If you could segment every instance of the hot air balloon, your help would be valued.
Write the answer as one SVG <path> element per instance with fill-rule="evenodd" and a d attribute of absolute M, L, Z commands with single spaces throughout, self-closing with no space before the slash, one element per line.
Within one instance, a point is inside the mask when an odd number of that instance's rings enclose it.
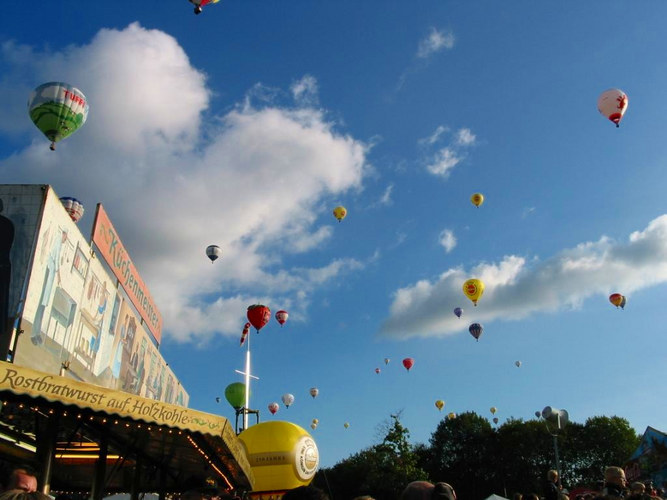
<path fill-rule="evenodd" d="M 483 332 L 483 327 L 481 324 L 477 323 L 472 323 L 469 327 L 469 331 L 472 336 L 478 341 L 479 338 Z"/>
<path fill-rule="evenodd" d="M 216 403 L 220 403 L 221 398 L 219 397 L 214 398 L 216 399 Z"/>
<path fill-rule="evenodd" d="M 287 311 L 283 310 L 279 310 L 275 315 L 275 319 L 278 321 L 281 326 L 284 325 L 287 320 L 289 315 Z"/>
<path fill-rule="evenodd" d="M 623 294 L 622 298 L 621 303 L 620 301 L 619 308 L 620 306 L 623 310 L 626 304 L 626 298 Z"/>
<path fill-rule="evenodd" d="M 609 296 L 609 300 L 612 304 L 618 308 L 621 304 L 623 300 L 623 295 L 619 293 L 614 293 Z"/>
<path fill-rule="evenodd" d="M 55 143 L 69 136 L 82 126 L 87 119 L 89 108 L 86 98 L 80 90 L 66 83 L 60 82 L 48 82 L 37 87 L 32 93 L 28 102 L 28 110 L 30 118 L 33 122 L 51 142 L 50 149 L 55 151 Z"/>
<path fill-rule="evenodd" d="M 484 200 L 484 195 L 480 193 L 474 193 L 471 197 L 470 199 L 473 204 L 477 207 L 481 206 L 483 204 Z"/>
<path fill-rule="evenodd" d="M 628 106 L 628 96 L 620 89 L 613 88 L 605 91 L 599 96 L 597 106 L 600 113 L 614 123 L 615 123 L 618 128 Z"/>
<path fill-rule="evenodd" d="M 493 423 L 496 424 L 498 424 L 499 420 L 498 417 L 494 417 L 493 419 Z"/>
<path fill-rule="evenodd" d="M 539 411 L 535 411 L 535 413 L 534 413 L 537 418 L 539 419 L 541 416 L 541 412 Z"/>
<path fill-rule="evenodd" d="M 338 206 L 333 210 L 333 214 L 338 221 L 340 222 L 345 218 L 347 214 L 347 210 L 342 206 Z"/>
<path fill-rule="evenodd" d="M 452 412 L 450 412 L 447 416 L 448 419 L 451 420 L 455 419 L 456 417 L 456 413 Z"/>
<path fill-rule="evenodd" d="M 314 431 L 317 427 L 317 424 L 313 422 L 313 424 L 312 422 L 310 426 Z"/>
<path fill-rule="evenodd" d="M 445 402 L 442 400 L 436 400 L 435 403 L 436 408 L 440 411 L 442 410 L 445 405 Z"/>
<path fill-rule="evenodd" d="M 490 411 L 494 416 L 497 411 L 497 408 L 496 407 L 492 407 L 491 406 Z"/>
<path fill-rule="evenodd" d="M 404 358 L 402 362 L 403 365 L 406 369 L 408 371 L 411 369 L 414 364 L 414 359 L 412 358 Z"/>
<path fill-rule="evenodd" d="M 345 422 L 344 425 L 345 429 L 349 428 L 350 424 L 347 422 Z"/>
<path fill-rule="evenodd" d="M 275 402 L 273 402 L 268 405 L 269 412 L 274 415 L 279 409 L 279 404 Z"/>
<path fill-rule="evenodd" d="M 271 312 L 268 306 L 263 305 L 259 304 L 255 304 L 248 307 L 247 312 L 247 317 L 252 326 L 256 328 L 257 333 L 259 333 L 259 330 L 265 326 L 270 320 L 271 316 Z"/>
<path fill-rule="evenodd" d="M 293 403 L 295 399 L 293 395 L 288 393 L 287 393 L 282 396 L 282 400 L 286 407 L 287 409 Z"/>
<path fill-rule="evenodd" d="M 463 309 L 459 307 L 456 307 L 454 310 L 454 314 L 459 318 L 461 317 L 463 313 Z"/>
<path fill-rule="evenodd" d="M 390 363 L 390 358 L 384 358 L 385 365 L 388 365 L 389 361 Z"/>
<path fill-rule="evenodd" d="M 78 199 L 71 197 L 61 197 L 60 200 L 70 217 L 76 224 L 84 214 L 84 207 Z"/>
<path fill-rule="evenodd" d="M 202 11 L 202 7 L 206 5 L 211 4 L 217 3 L 220 1 L 218 0 L 188 0 L 195 5 L 194 12 L 196 14 L 200 14 Z"/>
<path fill-rule="evenodd" d="M 481 280 L 477 279 L 470 279 L 463 283 L 463 291 L 466 296 L 473 302 L 474 306 L 477 306 L 477 302 L 482 296 L 484 292 L 485 286 Z"/>
<path fill-rule="evenodd" d="M 309 392 L 313 399 L 318 396 L 319 392 L 318 388 L 314 387 L 312 389 L 311 387 Z"/>
<path fill-rule="evenodd" d="M 245 384 L 240 382 L 236 382 L 228 385 L 225 390 L 225 397 L 229 403 L 233 408 L 237 410 L 245 406 L 245 402 L 246 392 L 246 388 Z"/>
<path fill-rule="evenodd" d="M 319 424 L 319 420 L 317 418 L 313 418 L 312 423 L 317 424 L 315 425 Z"/>
<path fill-rule="evenodd" d="M 522 363 L 520 362 L 522 361 L 517 361 L 519 360 L 515 361 L 515 363 L 516 367 L 520 367 Z"/>
<path fill-rule="evenodd" d="M 381 373 L 381 369 L 380 368 L 376 368 L 375 371 L 376 374 L 380 374 Z"/>
<path fill-rule="evenodd" d="M 206 249 L 206 253 L 207 257 L 211 260 L 212 263 L 216 260 L 222 255 L 222 251 L 220 247 L 216 245 L 209 245 Z"/>

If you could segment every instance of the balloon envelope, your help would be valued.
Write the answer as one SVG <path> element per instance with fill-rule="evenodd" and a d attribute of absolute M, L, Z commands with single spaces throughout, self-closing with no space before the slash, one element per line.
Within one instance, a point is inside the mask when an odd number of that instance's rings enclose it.
<path fill-rule="evenodd" d="M 625 296 L 623 294 L 622 298 L 621 303 L 620 301 L 619 308 L 620 306 L 623 310 L 626 304 L 626 300 L 627 301 Z"/>
<path fill-rule="evenodd" d="M 597 105 L 600 113 L 614 123 L 618 127 L 628 107 L 628 96 L 620 89 L 613 88 L 605 91 L 599 96 Z"/>
<path fill-rule="evenodd" d="M 30 118 L 37 127 L 51 142 L 51 150 L 55 149 L 55 143 L 69 136 L 81 127 L 87 119 L 89 108 L 85 95 L 79 89 L 63 82 L 48 82 L 39 86 L 31 93 L 28 103 L 28 110 Z"/>
<path fill-rule="evenodd" d="M 436 409 L 437 407 L 439 411 L 441 411 L 445 405 L 445 402 L 442 400 L 436 400 L 435 403 Z"/>
<path fill-rule="evenodd" d="M 491 413 L 495 415 L 496 411 L 497 413 L 497 408 L 495 407 L 491 407 L 490 410 Z"/>
<path fill-rule="evenodd" d="M 293 404 L 293 403 L 295 399 L 293 395 L 288 393 L 287 393 L 282 396 L 282 400 L 286 407 L 289 408 L 290 405 Z"/>
<path fill-rule="evenodd" d="M 384 358 L 385 365 L 388 365 L 389 361 L 390 363 L 390 358 Z"/>
<path fill-rule="evenodd" d="M 459 319 L 463 313 L 463 309 L 459 307 L 456 307 L 454 310 L 454 313 Z"/>
<path fill-rule="evenodd" d="M 283 310 L 279 310 L 276 314 L 275 317 L 281 326 L 284 325 L 287 320 L 289 315 L 287 311 Z"/>
<path fill-rule="evenodd" d="M 474 193 L 470 198 L 472 203 L 477 207 L 478 207 L 482 205 L 484 201 L 484 195 L 480 193 Z"/>
<path fill-rule="evenodd" d="M 216 245 L 209 245 L 206 249 L 206 254 L 209 259 L 213 262 L 216 260 L 222 255 L 222 251 L 220 247 Z"/>
<path fill-rule="evenodd" d="M 256 328 L 257 332 L 262 328 L 270 321 L 271 316 L 271 312 L 268 306 L 259 304 L 255 304 L 248 307 L 247 312 L 247 317 L 252 326 Z"/>
<path fill-rule="evenodd" d="M 404 367 L 409 371 L 412 367 L 414 364 L 414 359 L 412 358 L 404 358 L 402 362 Z"/>
<path fill-rule="evenodd" d="M 498 417 L 494 417 L 493 420 L 494 424 L 498 424 L 499 420 Z"/>
<path fill-rule="evenodd" d="M 469 326 L 469 331 L 472 336 L 473 336 L 477 341 L 483 332 L 483 326 L 478 323 L 474 323 Z"/>
<path fill-rule="evenodd" d="M 346 423 L 345 421 L 344 426 L 346 429 L 349 428 L 350 425 L 347 421 Z"/>
<path fill-rule="evenodd" d="M 522 361 L 517 361 L 519 360 L 515 361 L 515 365 L 518 367 L 520 367 L 522 363 L 520 362 Z"/>
<path fill-rule="evenodd" d="M 614 293 L 609 296 L 609 300 L 612 304 L 618 308 L 621 304 L 623 301 L 623 295 L 619 293 Z"/>
<path fill-rule="evenodd" d="M 311 387 L 309 392 L 312 397 L 313 398 L 317 397 L 319 393 L 319 392 L 318 388 L 314 387 L 312 389 Z"/>
<path fill-rule="evenodd" d="M 456 418 L 456 413 L 452 412 L 450 412 L 447 417 L 450 420 L 452 420 Z"/>
<path fill-rule="evenodd" d="M 245 406 L 245 384 L 240 382 L 236 382 L 228 385 L 225 390 L 225 397 L 229 403 L 233 408 L 237 409 L 241 408 Z"/>
<path fill-rule="evenodd" d="M 60 200 L 70 217 L 76 224 L 84 214 L 84 207 L 78 199 L 71 197 L 61 197 Z"/>
<path fill-rule="evenodd" d="M 339 222 L 346 217 L 347 213 L 347 210 L 342 206 L 338 206 L 333 210 L 333 214 L 335 217 Z"/>
<path fill-rule="evenodd" d="M 279 404 L 275 402 L 273 402 L 268 405 L 268 408 L 271 413 L 271 414 L 275 414 L 279 409 Z"/>
<path fill-rule="evenodd" d="M 376 368 L 375 371 L 376 374 L 380 374 L 381 373 L 381 369 L 380 368 Z"/>
<path fill-rule="evenodd" d="M 470 279 L 465 282 L 464 283 L 462 288 L 464 293 L 473 303 L 476 307 L 478 301 L 484 293 L 485 285 L 481 280 L 477 279 Z"/>

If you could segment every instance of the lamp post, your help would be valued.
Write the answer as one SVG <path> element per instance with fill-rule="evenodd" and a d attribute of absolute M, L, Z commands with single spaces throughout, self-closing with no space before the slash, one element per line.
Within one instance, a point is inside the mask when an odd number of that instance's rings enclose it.
<path fill-rule="evenodd" d="M 553 437 L 556 469 L 558 476 L 558 484 L 560 490 L 562 488 L 560 464 L 558 446 L 558 431 L 562 430 L 569 421 L 569 415 L 567 410 L 554 408 L 550 406 L 546 406 L 540 413 L 539 411 L 535 412 L 536 416 L 544 420 L 547 430 Z M 549 424 L 553 426 L 553 432 Z"/>

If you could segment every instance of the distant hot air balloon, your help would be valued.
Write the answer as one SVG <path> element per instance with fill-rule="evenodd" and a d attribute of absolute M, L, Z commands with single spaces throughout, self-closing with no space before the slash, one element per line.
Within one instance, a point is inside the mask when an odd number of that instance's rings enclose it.
<path fill-rule="evenodd" d="M 248 307 L 247 312 L 247 318 L 254 328 L 255 327 L 257 332 L 267 324 L 270 320 L 271 316 L 271 312 L 268 306 L 263 305 L 259 304 L 255 304 Z"/>
<path fill-rule="evenodd" d="M 289 315 L 287 311 L 283 310 L 279 310 L 275 315 L 275 318 L 281 326 L 282 327 L 285 323 L 287 320 Z"/>
<path fill-rule="evenodd" d="M 314 431 L 317 427 L 317 424 L 313 422 L 313 424 L 312 422 L 310 426 Z"/>
<path fill-rule="evenodd" d="M 248 321 L 247 323 L 245 323 L 240 341 L 240 342 L 241 347 L 244 343 L 249 332 L 249 330 L 251 325 Z"/>
<path fill-rule="evenodd" d="M 448 419 L 451 420 L 455 419 L 456 417 L 456 413 L 452 412 L 450 412 L 447 416 Z"/>
<path fill-rule="evenodd" d="M 381 373 L 381 369 L 380 368 L 376 368 L 375 371 L 376 374 L 380 374 Z"/>
<path fill-rule="evenodd" d="M 493 423 L 496 424 L 498 424 L 499 420 L 498 417 L 494 417 L 493 419 Z"/>
<path fill-rule="evenodd" d="M 491 406 L 490 411 L 494 416 L 497 411 L 497 408 L 496 407 L 492 407 Z"/>
<path fill-rule="evenodd" d="M 246 388 L 245 384 L 240 382 L 236 382 L 228 385 L 225 390 L 225 396 L 230 405 L 237 410 L 245 406 L 245 402 L 246 392 Z"/>
<path fill-rule="evenodd" d="M 537 418 L 539 419 L 541 416 L 541 412 L 539 411 L 535 411 L 535 413 L 534 413 Z"/>
<path fill-rule="evenodd" d="M 287 393 L 282 396 L 282 400 L 286 407 L 287 409 L 293 403 L 295 399 L 293 395 L 288 393 Z"/>
<path fill-rule="evenodd" d="M 311 387 L 309 392 L 313 399 L 318 396 L 319 392 L 318 388 L 314 387 L 312 389 Z"/>
<path fill-rule="evenodd" d="M 206 5 L 211 4 L 217 3 L 220 1 L 218 0 L 188 0 L 195 5 L 194 12 L 196 14 L 200 14 L 202 11 L 202 7 Z"/>
<path fill-rule="evenodd" d="M 614 293 L 609 296 L 609 300 L 612 304 L 618 308 L 621 304 L 623 300 L 623 295 L 619 293 Z"/>
<path fill-rule="evenodd" d="M 389 361 L 390 363 L 390 358 L 384 358 L 385 365 L 388 365 Z"/>
<path fill-rule="evenodd" d="M 84 207 L 78 199 L 71 197 L 61 197 L 60 200 L 70 217 L 76 224 L 84 214 Z"/>
<path fill-rule="evenodd" d="M 412 358 L 404 358 L 402 362 L 403 365 L 406 369 L 408 371 L 411 369 L 414 364 L 414 359 Z"/>
<path fill-rule="evenodd" d="M 338 221 L 340 222 L 345 218 L 347 214 L 347 210 L 342 206 L 338 206 L 333 210 L 333 214 Z"/>
<path fill-rule="evenodd" d="M 463 283 L 463 291 L 466 296 L 473 302 L 474 306 L 477 306 L 477 301 L 481 298 L 483 294 L 485 289 L 485 285 L 481 280 L 477 279 L 470 279 Z"/>
<path fill-rule="evenodd" d="M 216 245 L 209 245 L 206 249 L 206 253 L 207 257 L 211 260 L 212 263 L 216 260 L 222 255 L 222 251 L 220 247 Z"/>
<path fill-rule="evenodd" d="M 273 402 L 268 405 L 268 408 L 271 414 L 275 415 L 275 414 L 279 409 L 279 404 L 275 402 Z"/>
<path fill-rule="evenodd" d="M 477 207 L 481 206 L 483 204 L 484 200 L 484 195 L 480 193 L 474 193 L 471 197 L 470 199 L 473 204 Z"/>
<path fill-rule="evenodd" d="M 463 313 L 463 309 L 459 307 L 456 307 L 454 310 L 454 314 L 459 318 L 461 317 Z"/>
<path fill-rule="evenodd" d="M 605 91 L 599 96 L 597 106 L 600 113 L 614 123 L 618 127 L 628 107 L 628 96 L 620 89 L 613 88 Z"/>
<path fill-rule="evenodd" d="M 80 90 L 66 83 L 60 82 L 48 82 L 37 87 L 32 93 L 28 102 L 28 112 L 32 121 L 51 142 L 50 149 L 55 151 L 55 143 L 69 136 L 82 126 L 87 119 L 89 108 L 86 98 Z"/>
<path fill-rule="evenodd" d="M 220 403 L 221 398 L 219 397 L 214 398 L 216 399 L 216 403 Z"/>
<path fill-rule="evenodd" d="M 442 411 L 443 407 L 445 406 L 445 402 L 442 400 L 436 400 L 435 403 L 436 408 L 440 411 Z"/>
<path fill-rule="evenodd" d="M 483 327 L 481 324 L 477 323 L 472 323 L 469 327 L 469 331 L 472 336 L 478 341 L 479 337 L 482 335 L 483 331 Z"/>
<path fill-rule="evenodd" d="M 346 423 L 345 421 L 344 426 L 346 429 L 349 428 L 350 425 L 347 421 Z"/>
<path fill-rule="evenodd" d="M 315 425 L 319 424 L 319 420 L 317 418 L 313 418 L 312 421 L 312 423 L 317 424 Z"/>
<path fill-rule="evenodd" d="M 619 305 L 622 308 L 620 309 L 624 309 L 624 308 L 626 304 L 626 298 L 623 294 L 621 302 Z"/>
<path fill-rule="evenodd" d="M 516 367 L 520 367 L 522 363 L 522 362 L 518 360 L 516 361 L 515 362 Z"/>

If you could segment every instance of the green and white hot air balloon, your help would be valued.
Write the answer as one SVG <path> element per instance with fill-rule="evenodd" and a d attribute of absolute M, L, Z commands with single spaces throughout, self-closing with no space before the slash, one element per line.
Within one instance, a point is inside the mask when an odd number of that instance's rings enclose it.
<path fill-rule="evenodd" d="M 55 151 L 55 143 L 69 136 L 81 127 L 86 121 L 88 114 L 89 106 L 85 96 L 79 89 L 63 82 L 48 82 L 37 87 L 32 93 L 28 101 L 28 112 L 32 121 L 51 142 L 50 149 Z"/>

